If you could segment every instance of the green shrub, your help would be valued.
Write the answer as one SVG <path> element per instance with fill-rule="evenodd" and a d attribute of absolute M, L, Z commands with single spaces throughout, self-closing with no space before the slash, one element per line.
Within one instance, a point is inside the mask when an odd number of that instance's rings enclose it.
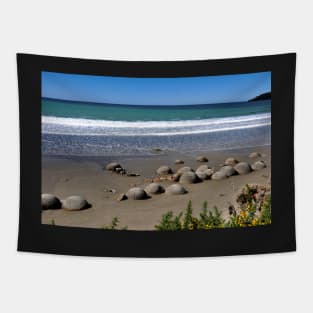
<path fill-rule="evenodd" d="M 155 225 L 156 229 L 161 231 L 174 230 L 207 230 L 216 228 L 233 227 L 247 227 L 271 224 L 271 198 L 270 194 L 266 195 L 269 190 L 265 186 L 250 185 L 246 185 L 236 199 L 238 206 L 237 210 L 232 206 L 228 220 L 223 219 L 221 211 L 215 206 L 212 210 L 208 210 L 208 206 L 207 201 L 204 202 L 198 217 L 193 215 L 192 201 L 189 201 L 185 212 L 181 212 L 176 216 L 171 210 L 163 215 L 159 224 Z"/>

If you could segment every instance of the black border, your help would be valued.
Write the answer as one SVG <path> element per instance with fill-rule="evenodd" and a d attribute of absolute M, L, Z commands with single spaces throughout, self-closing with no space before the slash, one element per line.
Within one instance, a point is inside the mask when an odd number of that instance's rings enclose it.
<path fill-rule="evenodd" d="M 212 256 L 296 251 L 295 230 L 293 141 L 294 135 L 294 90 L 296 59 L 296 53 L 276 55 L 217 60 L 140 62 L 136 61 L 106 61 L 56 57 L 25 54 L 17 54 L 20 118 L 20 211 L 18 245 L 18 251 L 27 251 L 69 255 L 135 257 L 179 257 Z M 245 73 L 265 71 L 272 71 L 272 224 L 267 226 L 244 228 L 214 229 L 209 231 L 171 232 L 139 231 L 116 231 L 43 225 L 41 223 L 41 206 L 40 201 L 41 185 L 41 71 L 48 71 L 68 73 L 136 77 L 178 77 Z"/>

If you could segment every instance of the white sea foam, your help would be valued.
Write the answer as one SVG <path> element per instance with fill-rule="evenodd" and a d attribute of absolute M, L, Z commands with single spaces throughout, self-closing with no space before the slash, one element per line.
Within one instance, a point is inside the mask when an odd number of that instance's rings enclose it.
<path fill-rule="evenodd" d="M 253 115 L 219 118 L 215 118 L 196 120 L 162 121 L 114 121 L 102 120 L 82 119 L 47 116 L 42 116 L 42 133 L 47 134 L 72 135 L 107 136 L 166 136 L 207 133 L 223 131 L 258 127 L 262 126 L 271 125 L 271 113 L 262 113 Z"/>

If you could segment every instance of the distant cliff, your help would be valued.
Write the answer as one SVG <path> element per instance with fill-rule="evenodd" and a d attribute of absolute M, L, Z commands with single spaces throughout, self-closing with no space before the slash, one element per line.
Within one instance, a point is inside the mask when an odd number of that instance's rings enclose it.
<path fill-rule="evenodd" d="M 271 92 L 266 92 L 268 93 L 264 93 L 257 96 L 256 97 L 249 100 L 247 101 L 251 101 L 266 100 L 271 99 Z"/>

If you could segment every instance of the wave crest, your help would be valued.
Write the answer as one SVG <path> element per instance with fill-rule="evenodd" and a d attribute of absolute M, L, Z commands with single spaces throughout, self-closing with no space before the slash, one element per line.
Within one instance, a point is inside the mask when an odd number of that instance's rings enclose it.
<path fill-rule="evenodd" d="M 84 119 L 56 117 L 50 116 L 42 116 L 42 133 L 44 134 L 102 136 L 165 136 L 208 133 L 222 131 L 257 127 L 271 125 L 271 113 L 263 113 L 259 114 L 233 117 L 216 118 L 193 120 L 165 121 L 131 121 L 133 122 Z"/>

